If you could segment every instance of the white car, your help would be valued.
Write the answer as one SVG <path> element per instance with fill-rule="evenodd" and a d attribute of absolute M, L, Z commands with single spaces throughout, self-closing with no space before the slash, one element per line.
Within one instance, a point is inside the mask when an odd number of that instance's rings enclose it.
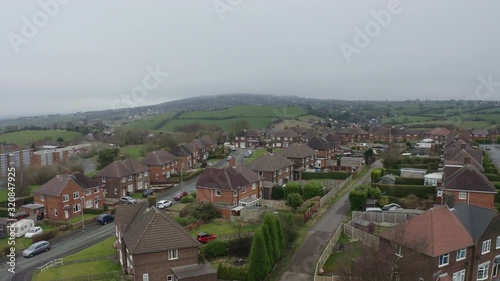
<path fill-rule="evenodd" d="M 37 226 L 32 228 L 26 233 L 24 237 L 27 238 L 31 238 L 35 235 L 43 233 L 43 229 L 41 227 Z"/>
<path fill-rule="evenodd" d="M 156 206 L 157 208 L 162 209 L 172 206 L 172 202 L 168 200 L 162 200 L 158 201 Z"/>

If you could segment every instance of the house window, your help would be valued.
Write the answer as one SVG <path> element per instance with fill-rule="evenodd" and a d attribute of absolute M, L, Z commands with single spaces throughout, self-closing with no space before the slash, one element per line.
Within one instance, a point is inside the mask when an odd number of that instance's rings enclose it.
<path fill-rule="evenodd" d="M 466 258 L 466 248 L 464 248 L 459 250 L 458 250 L 456 254 L 456 261 L 462 260 Z"/>
<path fill-rule="evenodd" d="M 138 182 L 137 185 L 137 189 L 142 189 L 143 187 L 143 182 Z"/>
<path fill-rule="evenodd" d="M 493 264 L 492 277 L 497 277 L 500 265 L 500 264 L 496 263 L 495 264 L 495 260 Z M 500 256 L 496 256 L 494 260 L 499 259 L 500 257 Z"/>
<path fill-rule="evenodd" d="M 133 192 L 133 184 L 129 184 L 127 188 L 128 193 L 129 192 Z"/>
<path fill-rule="evenodd" d="M 242 193 L 246 193 L 246 187 L 243 187 L 242 189 Z"/>
<path fill-rule="evenodd" d="M 117 195 L 118 194 L 118 190 L 115 186 L 114 190 L 114 194 Z"/>
<path fill-rule="evenodd" d="M 45 195 L 41 194 L 40 196 L 40 200 L 43 201 L 45 201 Z"/>
<path fill-rule="evenodd" d="M 221 190 L 220 189 L 216 189 L 216 196 L 219 196 L 220 198 L 221 194 Z"/>
<path fill-rule="evenodd" d="M 87 196 L 91 195 L 92 190 L 90 189 L 86 189 L 85 192 L 86 197 Z"/>
<path fill-rule="evenodd" d="M 79 199 L 79 192 L 74 192 L 73 195 L 74 200 L 75 199 Z"/>
<path fill-rule="evenodd" d="M 80 203 L 76 203 L 78 204 L 74 204 L 73 207 L 73 213 L 76 213 L 81 211 L 81 208 Z"/>
<path fill-rule="evenodd" d="M 478 266 L 477 276 L 477 280 L 486 280 L 488 277 L 489 265 L 489 261 L 487 262 L 482 264 Z"/>
<path fill-rule="evenodd" d="M 58 215 L 57 209 L 54 209 L 54 216 L 57 217 Z"/>
<path fill-rule="evenodd" d="M 122 183 L 126 182 L 126 177 L 122 177 Z"/>
<path fill-rule="evenodd" d="M 139 173 L 138 176 L 138 178 L 142 178 L 142 173 Z"/>
<path fill-rule="evenodd" d="M 395 255 L 399 257 L 402 257 L 402 247 L 399 245 L 397 245 L 395 251 Z"/>
<path fill-rule="evenodd" d="M 156 179 L 159 179 L 159 174 L 156 174 Z"/>
<path fill-rule="evenodd" d="M 233 196 L 236 197 L 237 197 L 238 193 L 237 190 L 234 190 L 233 192 Z"/>
<path fill-rule="evenodd" d="M 496 249 L 499 249 L 500 247 L 500 236 L 497 236 L 496 241 Z"/>
<path fill-rule="evenodd" d="M 487 240 L 482 243 L 482 254 L 485 254 L 490 252 L 491 243 L 491 239 Z"/>
<path fill-rule="evenodd" d="M 103 176 L 101 180 L 102 180 L 103 183 L 106 183 L 107 178 Z"/>
<path fill-rule="evenodd" d="M 62 197 L 62 201 L 64 202 L 68 202 L 69 200 L 69 195 L 68 194 L 64 194 Z"/>
<path fill-rule="evenodd" d="M 172 250 L 168 250 L 168 260 L 174 260 L 178 259 L 178 250 L 176 249 Z"/>
<path fill-rule="evenodd" d="M 146 170 L 144 173 L 145 178 L 147 175 L 148 177 L 148 172 Z"/>
<path fill-rule="evenodd" d="M 454 273 L 453 272 L 452 281 L 464 281 L 465 279 L 465 269 L 462 270 Z"/>
<path fill-rule="evenodd" d="M 95 187 L 94 189 L 94 193 L 99 193 L 100 192 L 100 188 L 99 187 Z"/>
<path fill-rule="evenodd" d="M 459 192 L 459 199 L 462 200 L 466 200 L 467 197 L 467 193 L 465 192 Z"/>
<path fill-rule="evenodd" d="M 85 207 L 85 208 L 89 209 L 87 208 L 92 208 L 93 206 L 93 202 L 91 198 L 90 200 L 86 200 Z"/>
<path fill-rule="evenodd" d="M 166 167 L 165 163 L 163 166 L 162 164 L 162 166 L 163 171 Z"/>
<path fill-rule="evenodd" d="M 252 186 L 252 190 L 255 190 L 256 188 L 256 183 L 253 183 Z"/>
<path fill-rule="evenodd" d="M 167 281 L 173 281 L 173 276 L 172 275 L 168 275 L 167 277 Z"/>
<path fill-rule="evenodd" d="M 445 254 L 444 254 L 439 257 L 439 262 L 438 266 L 440 267 L 445 266 L 449 264 L 449 253 Z"/>
<path fill-rule="evenodd" d="M 149 281 L 149 277 L 148 273 L 144 273 L 143 276 L 143 281 Z"/>
<path fill-rule="evenodd" d="M 128 179 L 128 181 L 132 181 L 132 176 L 129 176 Z"/>

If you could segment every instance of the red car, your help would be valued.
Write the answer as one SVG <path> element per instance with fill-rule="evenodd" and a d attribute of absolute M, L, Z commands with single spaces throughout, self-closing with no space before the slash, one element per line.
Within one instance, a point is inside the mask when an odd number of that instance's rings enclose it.
<path fill-rule="evenodd" d="M 175 194 L 174 199 L 176 201 L 180 201 L 182 197 L 186 196 L 189 194 L 185 191 L 183 192 L 179 192 Z"/>
<path fill-rule="evenodd" d="M 197 241 L 203 244 L 205 244 L 214 239 L 216 239 L 216 237 L 215 235 L 204 232 L 200 232 L 197 236 Z"/>

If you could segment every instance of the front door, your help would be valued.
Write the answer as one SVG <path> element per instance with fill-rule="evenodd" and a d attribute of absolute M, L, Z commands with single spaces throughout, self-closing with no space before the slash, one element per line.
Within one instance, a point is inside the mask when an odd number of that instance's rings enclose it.
<path fill-rule="evenodd" d="M 69 210 L 65 209 L 67 210 L 64 210 L 65 219 L 68 219 L 69 217 Z"/>
<path fill-rule="evenodd" d="M 95 208 L 98 209 L 99 207 L 99 202 L 100 200 L 96 198 L 95 201 Z"/>

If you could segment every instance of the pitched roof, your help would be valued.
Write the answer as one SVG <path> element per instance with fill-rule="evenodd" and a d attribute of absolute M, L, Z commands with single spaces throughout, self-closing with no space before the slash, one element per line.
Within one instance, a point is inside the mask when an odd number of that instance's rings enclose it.
<path fill-rule="evenodd" d="M 473 241 L 471 236 L 459 219 L 445 206 L 441 206 L 432 208 L 425 212 L 381 233 L 381 237 L 402 245 L 431 257 L 437 257 L 443 254 L 455 251 L 459 249 L 465 248 L 473 245 Z M 453 234 L 453 239 L 450 239 L 450 234 Z"/>
<path fill-rule="evenodd" d="M 427 132 L 428 135 L 441 136 L 446 136 L 450 134 L 451 132 L 450 130 L 444 127 L 437 127 L 439 128 L 434 128 Z"/>
<path fill-rule="evenodd" d="M 486 129 L 473 129 L 471 132 L 472 135 L 482 135 L 489 136 L 489 131 Z"/>
<path fill-rule="evenodd" d="M 57 175 L 50 180 L 44 184 L 33 193 L 38 194 L 43 194 L 49 196 L 59 196 L 66 186 L 72 181 L 83 189 L 87 189 L 102 186 L 102 184 L 97 181 L 90 178 L 78 172 L 76 172 L 70 175 L 64 174 Z"/>
<path fill-rule="evenodd" d="M 166 151 L 162 150 L 157 150 L 159 151 L 154 151 L 145 156 L 141 161 L 142 164 L 150 166 L 160 166 L 166 164 L 172 163 L 176 161 L 176 157 L 170 153 Z"/>
<path fill-rule="evenodd" d="M 195 146 L 198 149 L 202 149 L 207 147 L 207 146 L 204 142 L 199 139 L 194 139 L 187 145 L 192 145 L 194 149 Z"/>
<path fill-rule="evenodd" d="M 476 168 L 473 165 L 467 164 L 461 168 L 456 171 L 451 175 L 445 172 L 443 182 L 443 189 L 454 190 L 464 190 L 482 192 L 497 193 L 495 186 Z"/>
<path fill-rule="evenodd" d="M 180 143 L 172 148 L 170 152 L 172 154 L 175 156 L 179 157 L 180 156 L 188 156 L 192 154 L 193 152 L 193 148 L 184 143 Z"/>
<path fill-rule="evenodd" d="M 359 127 L 348 127 L 350 128 L 345 128 L 338 131 L 338 134 L 351 135 L 365 135 L 369 133 Z"/>
<path fill-rule="evenodd" d="M 198 247 L 199 243 L 175 220 L 167 214 L 159 210 L 155 206 L 143 212 L 137 214 L 123 235 L 123 239 L 127 248 L 131 254 L 140 254 L 162 252 L 173 249 L 180 249 Z"/>
<path fill-rule="evenodd" d="M 254 171 L 258 171 L 273 172 L 282 169 L 286 167 L 293 166 L 293 162 L 287 158 L 286 158 L 281 154 L 277 154 L 265 153 L 246 166 L 250 169 Z"/>
<path fill-rule="evenodd" d="M 461 132 L 451 133 L 448 135 L 447 136 L 445 140 L 445 146 L 449 146 L 452 143 L 458 141 L 463 141 L 471 145 L 470 134 L 469 132 L 459 131 Z"/>
<path fill-rule="evenodd" d="M 213 145 L 217 145 L 217 140 L 212 137 L 208 135 L 205 135 L 201 137 L 200 140 L 207 146 Z"/>
<path fill-rule="evenodd" d="M 333 145 L 330 144 L 325 138 L 321 137 L 314 137 L 310 139 L 309 138 L 308 146 L 315 150 L 330 150 L 334 149 Z"/>
<path fill-rule="evenodd" d="M 96 173 L 96 176 L 102 176 L 110 178 L 119 178 L 137 174 L 143 172 L 147 171 L 150 169 L 141 163 L 137 160 L 128 158 L 129 159 L 115 161 Z"/>
<path fill-rule="evenodd" d="M 148 206 L 147 202 L 143 201 L 145 202 L 140 202 L 136 204 L 130 204 L 120 205 L 116 206 L 115 219 L 116 224 L 118 227 L 120 232 L 123 233 L 125 232 L 134 220 L 137 215 L 141 213 L 145 212 Z"/>
<path fill-rule="evenodd" d="M 299 159 L 309 157 L 317 154 L 315 150 L 308 146 L 304 144 L 298 143 L 295 143 L 291 144 L 281 152 L 286 158 L 297 158 Z"/>
<path fill-rule="evenodd" d="M 272 131 L 270 135 L 273 137 L 281 137 L 296 138 L 301 136 L 296 132 L 295 131 L 290 129 L 285 129 L 287 130 L 282 130 L 273 132 Z"/>
<path fill-rule="evenodd" d="M 206 168 L 200 176 L 196 184 L 196 187 L 203 187 L 227 190 L 235 190 L 241 187 L 247 186 L 260 180 L 259 175 L 253 171 L 241 165 L 234 166 L 236 167 L 228 166 L 221 168 Z"/>
<path fill-rule="evenodd" d="M 464 203 L 457 203 L 454 207 L 453 212 L 455 215 L 462 223 L 469 232 L 473 240 L 475 244 L 482 235 L 494 217 L 498 215 L 497 211 L 495 210 L 473 205 Z"/>

